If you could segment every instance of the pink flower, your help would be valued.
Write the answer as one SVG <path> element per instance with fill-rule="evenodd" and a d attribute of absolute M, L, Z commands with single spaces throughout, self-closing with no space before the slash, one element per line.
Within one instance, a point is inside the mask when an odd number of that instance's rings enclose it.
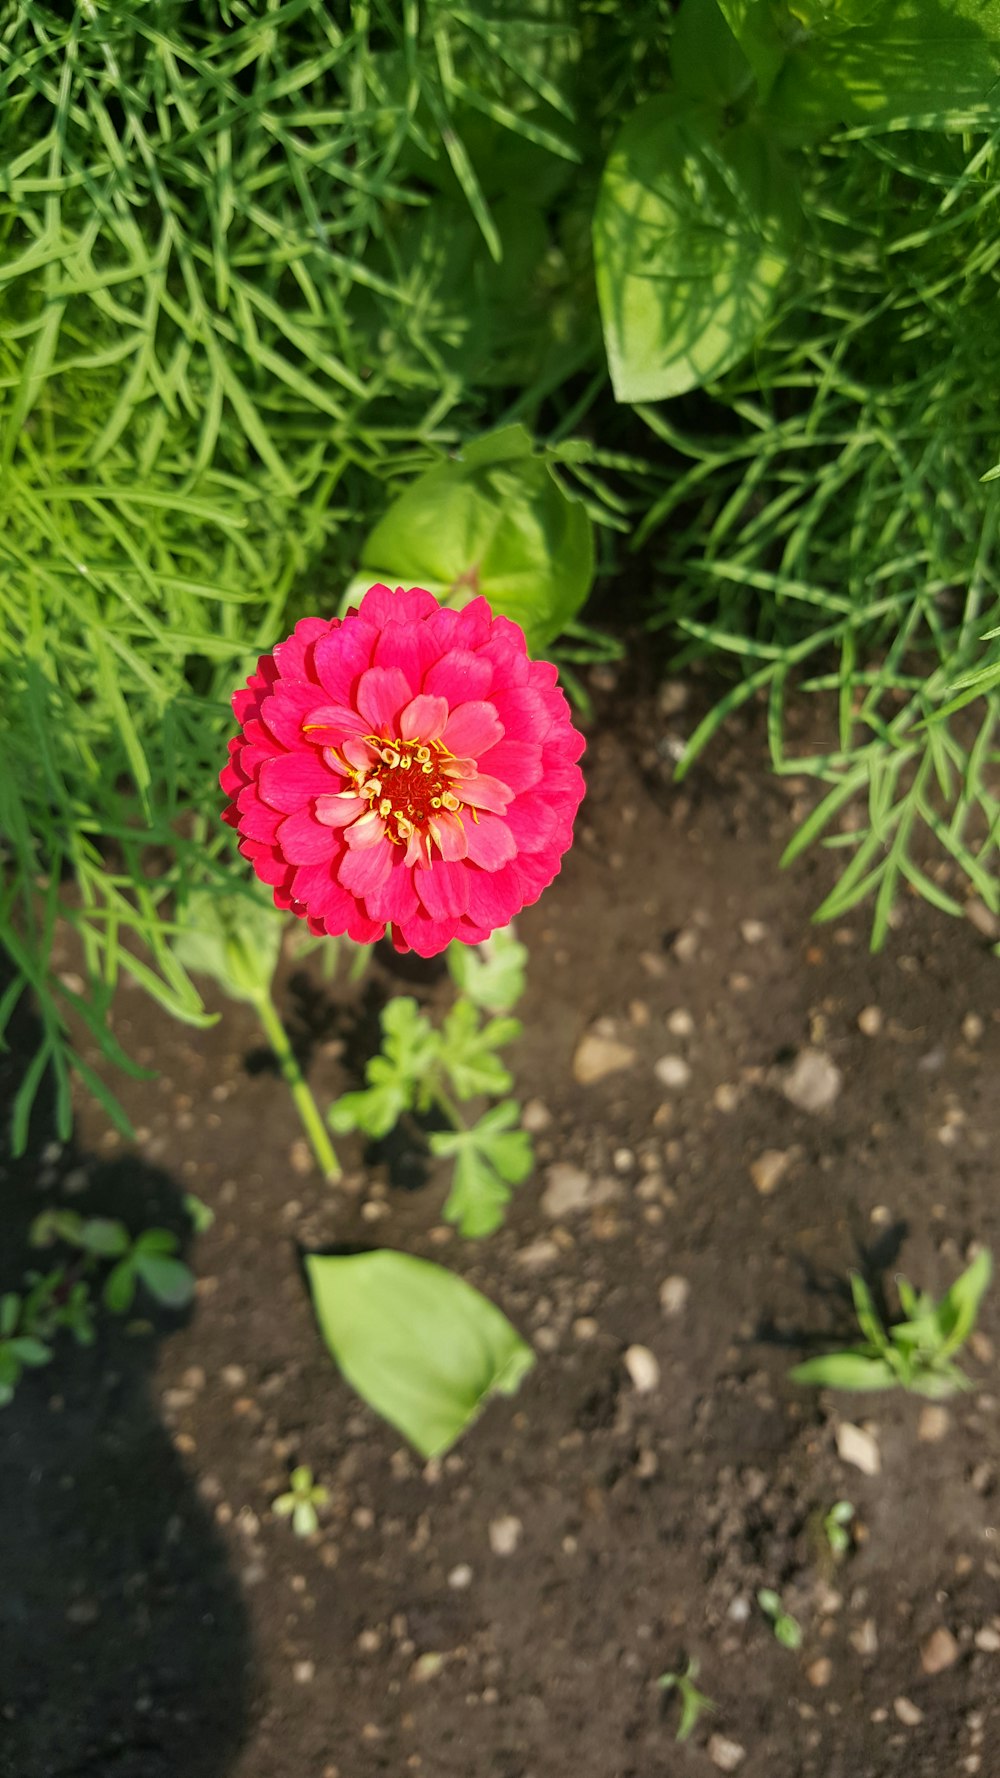
<path fill-rule="evenodd" d="M 577 761 L 583 749 L 552 664 L 528 660 L 523 630 L 477 598 L 460 612 L 441 607 L 429 591 L 375 586 L 345 619 L 304 618 L 232 699 L 240 727 L 220 782 L 232 800 L 223 817 L 240 832 L 240 850 L 274 892 L 276 905 L 308 920 L 312 930 L 370 943 L 390 929 L 397 950 L 435 956 L 454 938 L 476 944 L 537 899 L 558 873 L 585 785 Z"/>

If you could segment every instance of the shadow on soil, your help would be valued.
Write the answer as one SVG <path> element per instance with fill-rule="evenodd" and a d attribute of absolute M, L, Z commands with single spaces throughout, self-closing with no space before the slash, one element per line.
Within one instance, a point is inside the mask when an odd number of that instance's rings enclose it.
<path fill-rule="evenodd" d="M 196 1495 L 157 1411 L 152 1379 L 159 1341 L 179 1320 L 157 1311 L 137 1325 L 100 1314 L 97 1344 L 82 1350 L 63 1332 L 50 1367 L 26 1373 L 11 1405 L 0 1411 L 0 1778 L 224 1778 L 244 1737 L 250 1680 L 247 1624 L 238 1588 L 207 1508 Z M 31 1218 L 50 1204 L 120 1218 L 134 1231 L 151 1226 L 171 1227 L 184 1241 L 190 1232 L 179 1187 L 166 1175 L 130 1160 L 103 1163 L 56 1142 L 45 1088 L 36 1103 L 28 1155 L 13 1163 L 6 1155 L 10 1109 L 21 1072 L 34 1050 L 38 1030 L 25 1010 L 7 1031 L 11 1049 L 0 1060 L 0 1117 L 4 1131 L 0 1171 L 0 1293 L 20 1286 L 25 1268 L 38 1261 L 25 1244 Z M 149 1313 L 149 1301 L 136 1304 L 135 1317 Z"/>

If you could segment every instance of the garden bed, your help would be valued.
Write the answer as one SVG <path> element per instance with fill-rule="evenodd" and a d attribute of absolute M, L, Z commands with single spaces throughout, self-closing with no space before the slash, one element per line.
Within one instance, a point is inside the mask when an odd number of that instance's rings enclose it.
<path fill-rule="evenodd" d="M 822 855 L 784 878 L 775 869 L 799 789 L 767 775 L 758 726 L 732 734 L 679 790 L 648 737 L 690 728 L 683 687 L 633 699 L 609 692 L 590 734 L 587 801 L 562 876 L 519 926 L 531 952 L 524 1036 L 511 1057 L 540 1161 L 499 1235 L 470 1244 L 441 1222 L 443 1185 L 402 1146 L 374 1157 L 346 1142 L 344 1188 L 321 1184 L 248 1007 L 219 1002 L 220 1022 L 206 1033 L 183 1028 L 125 989 L 115 1031 L 160 1078 L 125 1085 L 134 1149 L 83 1105 L 74 1148 L 59 1151 L 37 1121 L 31 1154 L 0 1181 L 3 1228 L 14 1233 L 47 1202 L 184 1229 L 183 1194 L 195 1191 L 216 1214 L 189 1254 L 200 1281 L 192 1314 L 103 1333 L 97 1347 L 27 1378 L 0 1424 L 0 1507 L 6 1532 L 0 1601 L 0 1772 L 4 1778 L 369 1778 L 637 1778 L 728 1770 L 752 1778 L 928 1778 L 998 1770 L 1000 1417 L 991 1340 L 999 1316 L 990 1296 L 966 1363 L 974 1389 L 940 1409 L 904 1395 L 822 1395 L 787 1382 L 795 1360 L 854 1335 L 846 1276 L 860 1262 L 889 1285 L 897 1269 L 937 1292 L 953 1280 L 973 1241 L 999 1245 L 996 969 L 980 931 L 909 901 L 883 956 L 870 957 L 863 914 L 821 929 L 808 920 L 830 879 Z M 347 1389 L 321 1345 L 300 1271 L 301 1250 L 377 1244 L 423 1254 L 459 1271 L 500 1304 L 539 1355 L 517 1398 L 494 1402 L 449 1457 L 424 1467 Z M 376 1043 L 378 1006 L 393 988 L 447 999 L 443 970 L 380 953 L 359 987 L 325 986 L 317 958 L 284 967 L 278 993 L 321 1105 L 353 1083 Z M 301 1540 L 269 1508 L 299 1461 L 331 1492 L 317 1536 Z M 694 1656 L 715 1709 L 677 1746 L 678 1701 L 656 1681 Z M 818 1053 L 828 1108 L 806 1111 L 785 1096 L 789 1068 L 806 1047 Z M 779 1646 L 755 1599 L 773 1587 L 805 1633 L 798 1651 Z M 834 1501 L 853 1504 L 852 1550 L 838 1561 L 822 1523 Z M 868 1474 L 837 1454 L 842 1424 L 857 1425 Z M 0 1256 L 5 1289 L 19 1279 L 24 1254 L 15 1238 Z"/>

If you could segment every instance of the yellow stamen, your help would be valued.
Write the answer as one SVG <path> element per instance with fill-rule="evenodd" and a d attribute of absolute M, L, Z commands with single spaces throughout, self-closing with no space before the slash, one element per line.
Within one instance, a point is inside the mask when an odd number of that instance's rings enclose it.
<path fill-rule="evenodd" d="M 440 800 L 443 807 L 448 810 L 453 812 L 458 810 L 461 806 L 460 799 L 450 791 L 445 791 Z"/>

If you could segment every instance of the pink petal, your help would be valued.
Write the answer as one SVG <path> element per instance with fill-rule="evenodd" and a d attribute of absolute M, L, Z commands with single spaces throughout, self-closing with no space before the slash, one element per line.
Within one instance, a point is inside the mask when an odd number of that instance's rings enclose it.
<path fill-rule="evenodd" d="M 367 805 L 365 799 L 347 791 L 323 796 L 317 799 L 315 807 L 315 819 L 326 828 L 340 828 L 349 826 L 363 813 Z"/>
<path fill-rule="evenodd" d="M 505 783 L 487 774 L 480 773 L 474 776 L 451 780 L 455 792 L 463 802 L 479 809 L 486 809 L 498 814 L 503 814 L 511 801 L 513 793 Z"/>
<path fill-rule="evenodd" d="M 310 799 L 337 789 L 339 782 L 317 755 L 311 751 L 302 751 L 284 754 L 264 761 L 260 769 L 259 787 L 262 798 L 272 807 L 287 813 L 292 813 Z"/>
<path fill-rule="evenodd" d="M 256 874 L 263 882 L 271 886 L 284 884 L 289 877 L 291 868 L 283 857 L 272 847 L 250 840 L 240 840 L 239 852 L 251 863 Z"/>
<path fill-rule="evenodd" d="M 370 810 L 345 829 L 344 837 L 351 850 L 361 850 L 378 846 L 386 836 L 384 822 L 374 810 Z"/>
<path fill-rule="evenodd" d="M 307 617 L 300 620 L 289 638 L 275 647 L 273 657 L 282 679 L 293 680 L 311 678 L 309 667 L 313 645 L 323 636 L 340 627 L 340 619 L 334 618 Z"/>
<path fill-rule="evenodd" d="M 419 873 L 415 879 L 417 893 L 428 914 L 435 920 L 453 919 L 467 912 L 469 892 L 468 882 L 469 870 L 464 864 L 439 860 L 429 870 Z"/>
<path fill-rule="evenodd" d="M 392 848 L 392 867 L 388 877 L 383 885 L 368 892 L 366 904 L 372 914 L 387 922 L 398 923 L 408 919 L 418 912 L 420 905 L 414 884 L 412 871 L 405 866 L 402 848 Z"/>
<path fill-rule="evenodd" d="M 491 664 L 481 655 L 466 649 L 451 649 L 442 655 L 429 669 L 424 680 L 424 692 L 445 699 L 452 708 L 470 700 L 481 700 L 490 689 L 493 679 Z"/>
<path fill-rule="evenodd" d="M 440 851 L 443 858 L 448 861 L 457 861 L 465 858 L 469 853 L 469 843 L 465 826 L 459 817 L 449 811 L 435 816 L 428 821 L 428 831 Z"/>
<path fill-rule="evenodd" d="M 386 838 L 380 844 L 348 851 L 340 863 L 339 879 L 342 886 L 356 896 L 363 897 L 385 883 L 391 871 L 393 862 L 393 847 Z"/>
<path fill-rule="evenodd" d="M 301 740 L 303 723 L 308 714 L 316 708 L 317 688 L 314 684 L 292 683 L 282 680 L 260 706 L 260 716 L 272 735 L 285 747 L 294 750 Z"/>
<path fill-rule="evenodd" d="M 399 735 L 403 739 L 428 743 L 438 739 L 443 734 L 449 715 L 449 704 L 443 696 L 418 695 L 406 706 L 400 717 Z"/>
<path fill-rule="evenodd" d="M 278 829 L 284 817 L 280 813 L 261 802 L 255 786 L 249 786 L 240 794 L 237 804 L 238 819 L 235 824 L 243 838 L 260 841 L 270 846 L 274 845 Z"/>
<path fill-rule="evenodd" d="M 453 710 L 442 735 L 445 746 L 454 754 L 467 755 L 476 758 L 498 742 L 503 734 L 503 727 L 491 702 L 480 700 L 463 703 Z"/>
<path fill-rule="evenodd" d="M 521 792 L 535 786 L 543 777 L 543 750 L 540 744 L 530 742 L 509 740 L 505 738 L 481 757 L 478 763 L 481 772 L 498 778 L 515 792 Z"/>
<path fill-rule="evenodd" d="M 492 701 L 502 724 L 505 739 L 540 743 L 547 735 L 552 725 L 552 718 L 543 694 L 527 686 L 511 689 L 505 688 L 495 691 Z"/>
<path fill-rule="evenodd" d="M 412 700 L 413 690 L 404 673 L 398 668 L 373 667 L 363 673 L 358 685 L 357 698 L 358 709 L 368 725 L 368 732 L 390 737 L 398 733 L 398 721 L 401 710 Z"/>
<path fill-rule="evenodd" d="M 371 664 L 388 668 L 397 667 L 404 673 L 411 688 L 420 688 L 426 671 L 439 654 L 440 650 L 427 623 L 410 621 L 391 621 L 382 629 L 375 646 Z"/>
<path fill-rule="evenodd" d="M 326 746 L 336 745 L 348 737 L 361 736 L 368 732 L 368 725 L 358 711 L 346 705 L 334 704 L 322 704 L 314 707 L 303 717 L 301 733 L 310 744 Z"/>
<path fill-rule="evenodd" d="M 278 831 L 277 844 L 287 859 L 295 865 L 306 865 L 328 860 L 332 857 L 336 843 L 330 830 L 318 823 L 308 809 L 303 809 L 285 818 Z"/>
<path fill-rule="evenodd" d="M 357 618 L 350 618 L 327 637 L 321 639 L 315 644 L 314 657 L 316 676 L 331 701 L 352 706 L 357 683 L 362 673 L 370 666 L 378 632 L 369 625 L 361 623 Z"/>
<path fill-rule="evenodd" d="M 437 608 L 437 602 L 433 595 L 424 589 L 418 588 L 404 589 L 400 587 L 392 589 L 380 583 L 371 587 L 362 600 L 359 609 L 359 615 L 371 622 L 385 623 L 393 619 L 415 622 L 432 614 Z"/>
<path fill-rule="evenodd" d="M 404 922 L 393 926 L 392 935 L 395 948 L 402 952 L 411 950 L 421 957 L 430 958 L 441 954 L 453 940 L 463 923 L 461 919 L 434 920 L 421 909 Z"/>
<path fill-rule="evenodd" d="M 468 871 L 469 881 L 468 915 L 476 924 L 492 930 L 507 925 L 523 904 L 523 897 L 520 882 L 511 865 L 491 874 L 484 871 Z"/>
<path fill-rule="evenodd" d="M 529 795 L 518 797 L 508 810 L 505 817 L 514 840 L 517 852 L 539 852 L 551 846 L 562 819 L 560 810 L 554 808 L 545 796 Z"/>
<path fill-rule="evenodd" d="M 514 858 L 518 850 L 513 831 L 506 821 L 488 813 L 483 813 L 477 822 L 470 819 L 466 824 L 467 846 L 467 856 L 471 862 L 490 872 L 497 871 Z"/>
<path fill-rule="evenodd" d="M 351 898 L 336 880 L 330 862 L 303 866 L 296 870 L 290 887 L 295 900 L 311 918 L 322 920 L 328 931 L 333 923 L 342 932 L 350 913 Z"/>
<path fill-rule="evenodd" d="M 468 647 L 476 647 L 488 641 L 494 620 L 486 597 L 478 596 L 456 613 L 457 620 L 454 633 L 457 646 Z"/>
<path fill-rule="evenodd" d="M 534 689 L 547 690 L 556 688 L 558 681 L 558 669 L 553 663 L 542 660 L 534 660 L 529 663 L 529 683 Z"/>

